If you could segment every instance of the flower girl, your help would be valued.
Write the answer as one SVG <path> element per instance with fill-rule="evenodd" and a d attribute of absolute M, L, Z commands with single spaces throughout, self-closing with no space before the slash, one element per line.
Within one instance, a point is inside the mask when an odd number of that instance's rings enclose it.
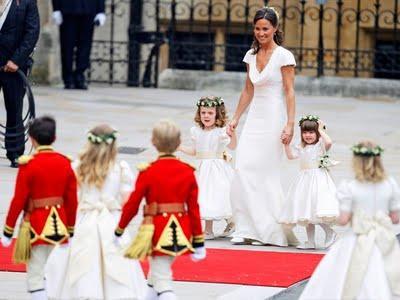
<path fill-rule="evenodd" d="M 197 109 L 195 117 L 195 121 L 198 126 L 191 128 L 191 136 L 194 143 L 194 147 L 179 146 L 179 150 L 189 155 L 194 155 L 201 161 L 197 176 L 199 188 L 199 201 L 201 218 L 205 221 L 205 239 L 214 239 L 213 222 L 215 220 L 225 219 L 227 224 L 222 236 L 226 237 L 232 233 L 234 229 L 234 224 L 232 220 L 232 210 L 230 200 L 230 192 L 231 182 L 233 175 L 233 170 L 228 162 L 229 158 L 227 153 L 225 152 L 226 148 L 235 149 L 237 142 L 235 132 L 231 136 L 227 136 L 225 127 L 227 118 L 224 102 L 221 97 L 207 96 L 200 99 L 197 103 Z"/>
<path fill-rule="evenodd" d="M 336 187 L 327 170 L 327 152 L 330 148 L 332 144 L 332 140 L 325 131 L 322 121 L 316 116 L 309 115 L 302 118 L 299 123 L 301 131 L 301 144 L 293 148 L 289 145 L 285 145 L 285 151 L 288 159 L 300 159 L 300 172 L 297 178 L 290 188 L 287 199 L 282 211 L 280 222 L 286 226 L 293 226 L 296 224 L 306 226 L 308 240 L 303 245 L 299 245 L 298 248 L 303 249 L 315 249 L 315 225 L 317 224 L 321 226 L 325 233 L 325 247 L 329 247 L 334 241 L 336 235 L 329 225 L 335 220 L 339 213 L 338 207 L 338 203 L 335 197 Z"/>
<path fill-rule="evenodd" d="M 69 248 L 56 248 L 49 258 L 46 269 L 46 277 L 48 294 L 49 298 L 62 299 L 143 299 L 147 289 L 145 279 L 139 262 L 124 258 L 120 250 L 114 243 L 114 231 L 120 216 L 122 206 L 129 196 L 133 186 L 133 175 L 126 161 L 117 161 L 116 131 L 107 125 L 99 125 L 90 130 L 86 147 L 80 155 L 79 160 L 74 164 L 79 186 L 78 198 L 79 202 L 75 234 Z M 129 243 L 130 238 L 126 235 L 124 243 Z"/>
<path fill-rule="evenodd" d="M 386 175 L 381 161 L 382 148 L 372 142 L 366 141 L 353 146 L 353 168 L 356 178 L 344 182 L 338 187 L 337 195 L 340 205 L 340 216 L 338 221 L 342 226 L 350 222 L 352 230 L 335 244 L 321 261 L 299 299 L 325 299 L 328 294 L 330 299 L 392 299 L 396 296 L 400 296 L 400 248 L 392 227 L 392 223 L 399 223 L 400 197 L 399 187 L 394 179 Z"/>

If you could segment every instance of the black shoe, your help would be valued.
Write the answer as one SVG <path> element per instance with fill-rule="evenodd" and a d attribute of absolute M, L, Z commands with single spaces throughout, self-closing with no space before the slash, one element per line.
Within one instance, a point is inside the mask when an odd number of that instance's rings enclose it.
<path fill-rule="evenodd" d="M 17 159 L 15 159 L 11 160 L 11 162 L 10 167 L 13 168 L 18 168 L 19 166 Z"/>
<path fill-rule="evenodd" d="M 65 83 L 64 88 L 65 89 L 74 89 L 75 87 L 73 83 Z"/>
<path fill-rule="evenodd" d="M 86 82 L 82 81 L 80 82 L 76 82 L 75 85 L 75 89 L 83 90 L 87 90 L 88 88 L 88 84 L 87 86 Z"/>

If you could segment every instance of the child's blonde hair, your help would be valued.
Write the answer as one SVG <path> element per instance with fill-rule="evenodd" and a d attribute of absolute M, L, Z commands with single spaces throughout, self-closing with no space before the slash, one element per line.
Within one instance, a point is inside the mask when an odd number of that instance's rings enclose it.
<path fill-rule="evenodd" d="M 353 168 L 355 175 L 356 179 L 362 182 L 371 182 L 375 183 L 384 180 L 387 176 L 385 171 L 381 160 L 380 151 L 376 151 L 376 149 L 381 149 L 378 145 L 370 141 L 362 141 L 353 147 Z M 360 153 L 359 149 L 366 150 L 361 152 Z"/>
<path fill-rule="evenodd" d="M 80 163 L 77 169 L 77 179 L 80 184 L 84 184 L 93 185 L 98 188 L 102 187 L 107 176 L 110 168 L 114 163 L 117 155 L 116 136 L 116 130 L 106 124 L 102 124 L 95 127 L 88 132 L 88 141 L 84 149 L 79 156 Z"/>
<path fill-rule="evenodd" d="M 197 103 L 197 108 L 194 120 L 199 126 L 200 128 L 204 129 L 204 125 L 202 124 L 201 119 L 200 112 L 202 107 L 209 108 L 215 107 L 216 109 L 216 115 L 215 126 L 220 128 L 225 127 L 228 119 L 228 116 L 226 110 L 223 99 L 221 97 L 211 96 L 204 96 L 199 99 Z"/>
<path fill-rule="evenodd" d="M 180 130 L 176 124 L 169 120 L 162 120 L 155 124 L 152 133 L 152 142 L 155 147 L 158 151 L 163 153 L 170 154 L 174 153 L 180 144 L 181 140 L 180 136 L 181 136 Z"/>

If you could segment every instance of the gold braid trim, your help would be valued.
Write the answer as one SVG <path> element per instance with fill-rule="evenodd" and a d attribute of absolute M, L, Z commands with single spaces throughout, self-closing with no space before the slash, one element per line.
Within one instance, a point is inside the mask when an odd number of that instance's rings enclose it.
<path fill-rule="evenodd" d="M 197 236 L 193 236 L 193 242 L 195 243 L 199 243 L 204 242 L 204 235 L 195 235 Z"/>
<path fill-rule="evenodd" d="M 115 234 L 119 236 L 120 236 L 124 233 L 124 229 L 123 229 L 119 227 L 117 227 L 115 231 Z"/>
<path fill-rule="evenodd" d="M 5 232 L 12 235 L 14 232 L 14 228 L 7 225 L 5 225 L 4 229 L 4 233 Z"/>

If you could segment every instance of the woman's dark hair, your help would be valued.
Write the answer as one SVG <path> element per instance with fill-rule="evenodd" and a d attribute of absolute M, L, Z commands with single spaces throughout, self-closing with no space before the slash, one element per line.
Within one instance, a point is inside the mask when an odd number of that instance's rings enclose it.
<path fill-rule="evenodd" d="M 56 133 L 56 123 L 54 118 L 50 116 L 41 116 L 43 117 L 36 118 L 30 123 L 28 131 L 29 136 L 33 138 L 39 145 L 50 145 L 54 142 Z"/>
<path fill-rule="evenodd" d="M 254 27 L 258 20 L 263 19 L 267 20 L 271 23 L 274 28 L 277 28 L 273 38 L 276 44 L 280 46 L 283 42 L 284 38 L 283 37 L 283 31 L 279 29 L 279 17 L 275 9 L 271 7 L 265 7 L 258 10 L 257 11 L 254 17 L 253 22 Z M 253 40 L 252 48 L 253 50 L 253 54 L 259 53 L 258 52 L 260 48 L 260 45 L 256 37 L 254 35 Z"/>

